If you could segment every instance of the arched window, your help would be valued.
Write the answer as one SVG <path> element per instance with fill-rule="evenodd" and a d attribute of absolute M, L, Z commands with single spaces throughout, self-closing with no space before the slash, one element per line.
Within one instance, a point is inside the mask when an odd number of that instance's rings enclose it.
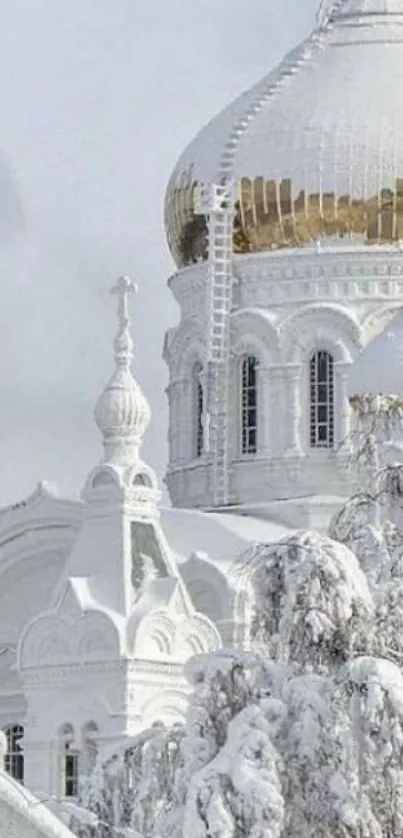
<path fill-rule="evenodd" d="M 311 357 L 310 364 L 310 444 L 312 448 L 332 448 L 334 444 L 334 363 L 333 358 L 327 351 L 318 351 Z"/>
<path fill-rule="evenodd" d="M 23 783 L 24 779 L 24 759 L 22 741 L 24 734 L 24 728 L 20 725 L 9 726 L 5 731 L 7 739 L 7 753 L 5 759 L 5 769 L 14 779 Z"/>
<path fill-rule="evenodd" d="M 201 458 L 203 451 L 203 423 L 204 401 L 203 387 L 201 382 L 202 366 L 201 362 L 196 362 L 193 367 L 192 376 L 192 397 L 193 407 L 192 411 L 193 415 L 192 419 L 193 429 L 193 456 L 197 458 Z"/>
<path fill-rule="evenodd" d="M 71 724 L 63 724 L 59 731 L 61 755 L 61 795 L 65 797 L 77 797 L 79 789 L 79 752 L 75 745 L 74 730 Z"/>
<path fill-rule="evenodd" d="M 97 757 L 97 749 L 98 727 L 93 721 L 90 721 L 85 724 L 82 729 L 82 746 L 81 773 L 84 775 L 90 775 L 95 766 Z"/>
<path fill-rule="evenodd" d="M 240 372 L 241 376 L 241 454 L 253 454 L 257 452 L 258 442 L 258 402 L 257 375 L 258 361 L 256 357 L 252 356 L 247 356 L 242 359 Z"/>

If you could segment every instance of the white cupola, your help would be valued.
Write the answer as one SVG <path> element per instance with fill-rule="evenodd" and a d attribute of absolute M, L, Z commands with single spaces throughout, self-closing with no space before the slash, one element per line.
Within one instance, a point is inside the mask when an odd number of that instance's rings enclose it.
<path fill-rule="evenodd" d="M 112 290 L 118 297 L 119 332 L 115 340 L 116 370 L 97 403 L 94 417 L 103 437 L 104 459 L 90 472 L 83 491 L 82 524 L 48 609 L 35 617 L 24 630 L 18 646 L 17 660 L 28 706 L 24 744 L 26 783 L 41 793 L 76 796 L 78 773 L 88 769 L 95 751 L 109 747 L 159 720 L 180 721 L 186 711 L 188 688 L 182 666 L 194 653 L 212 650 L 221 644 L 219 632 L 210 620 L 195 610 L 159 522 L 158 483 L 155 474 L 139 457 L 139 447 L 150 417 L 148 404 L 131 372 L 132 346 L 127 298 L 135 285 L 124 276 Z"/>
<path fill-rule="evenodd" d="M 133 356 L 133 342 L 130 332 L 130 321 L 128 309 L 128 296 L 137 290 L 133 282 L 128 277 L 121 277 L 111 292 L 119 297 L 118 307 L 119 329 L 114 342 L 115 356 L 115 370 L 106 387 L 100 396 L 95 407 L 95 421 L 102 435 L 104 448 L 104 461 L 120 465 L 133 464 L 138 455 L 139 447 L 150 420 L 150 410 L 149 405 L 139 385 L 135 380 L 131 371 Z"/>

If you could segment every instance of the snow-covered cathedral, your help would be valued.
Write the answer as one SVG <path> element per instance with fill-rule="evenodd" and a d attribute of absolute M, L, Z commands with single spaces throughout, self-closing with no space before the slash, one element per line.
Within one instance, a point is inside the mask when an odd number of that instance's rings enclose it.
<path fill-rule="evenodd" d="M 338 0 L 320 6 L 315 31 L 271 72 L 208 124 L 181 156 L 168 185 L 166 200 L 166 235 L 177 269 L 167 282 L 180 307 L 180 323 L 165 334 L 164 357 L 169 369 L 169 457 L 166 482 L 173 507 L 162 508 L 156 475 L 142 460 L 140 447 L 151 413 L 147 402 L 131 372 L 133 350 L 128 309 L 133 283 L 123 276 L 113 289 L 118 312 L 114 371 L 94 410 L 104 454 L 87 477 L 80 502 L 61 497 L 53 486 L 42 482 L 28 499 L 0 511 L 0 725 L 7 737 L 6 770 L 39 795 L 76 798 L 79 776 L 90 771 L 97 753 L 106 754 L 128 737 L 160 720 L 170 723 L 183 720 L 189 692 L 183 665 L 195 654 L 230 645 L 248 646 L 251 610 L 246 582 L 234 567 L 237 556 L 251 542 L 272 542 L 296 527 L 323 530 L 352 488 L 348 437 L 350 429 L 349 368 L 365 346 L 383 330 L 403 301 L 403 110 L 398 92 L 403 88 L 403 0 Z"/>

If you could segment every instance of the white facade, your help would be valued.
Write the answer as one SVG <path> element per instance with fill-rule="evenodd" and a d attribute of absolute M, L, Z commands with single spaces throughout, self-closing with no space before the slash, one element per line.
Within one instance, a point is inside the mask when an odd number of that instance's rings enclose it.
<path fill-rule="evenodd" d="M 81 519 L 68 555 L 48 599 L 27 624 L 18 640 L 16 662 L 25 702 L 24 779 L 29 787 L 42 794 L 76 797 L 78 775 L 89 772 L 97 753 L 160 719 L 177 722 L 184 717 L 188 689 L 183 673 L 183 664 L 194 654 L 217 648 L 221 642 L 219 632 L 208 618 L 195 610 L 159 524 L 158 491 L 155 475 L 139 458 L 139 448 L 151 411 L 131 373 L 132 343 L 129 327 L 128 295 L 133 288 L 129 280 L 122 278 L 114 289 L 119 299 L 119 329 L 115 342 L 115 371 L 95 407 L 95 417 L 103 438 L 104 458 L 88 477 L 77 518 Z M 58 510 L 59 528 L 64 530 L 63 509 L 39 491 L 37 500 L 48 520 Z M 24 509 L 24 522 L 26 527 L 29 504 Z"/>
<path fill-rule="evenodd" d="M 123 277 L 115 289 L 119 297 L 119 328 L 115 343 L 115 371 L 97 403 L 94 416 L 103 438 L 104 456 L 88 477 L 80 501 L 65 501 L 51 485 L 41 484 L 29 499 L 0 513 L 1 578 L 0 637 L 0 724 L 8 739 L 6 770 L 40 796 L 51 799 L 76 798 L 79 778 L 90 771 L 96 758 L 155 722 L 176 723 L 184 720 L 189 686 L 184 674 L 184 665 L 193 655 L 208 652 L 228 643 L 247 646 L 250 621 L 249 604 L 246 587 L 229 569 L 237 555 L 253 538 L 266 540 L 284 534 L 284 528 L 248 521 L 249 536 L 236 518 L 214 515 L 158 509 L 159 493 L 155 473 L 140 459 L 139 448 L 150 417 L 149 407 L 131 373 L 132 345 L 127 297 L 133 285 Z"/>
<path fill-rule="evenodd" d="M 225 505 L 289 519 L 321 526 L 315 496 L 327 496 L 327 508 L 331 511 L 350 490 L 344 442 L 351 428 L 346 386 L 349 368 L 363 346 L 380 330 L 403 300 L 402 146 L 403 110 L 392 91 L 403 82 L 403 3 L 379 0 L 338 0 L 321 4 L 317 28 L 307 40 L 287 56 L 279 67 L 210 122 L 183 153 L 172 175 L 166 195 L 166 233 L 178 269 L 168 282 L 181 310 L 180 323 L 166 335 L 164 354 L 170 373 L 168 392 L 170 418 L 167 484 L 174 505 L 207 508 L 217 505 L 214 490 L 214 463 L 220 456 L 212 446 L 197 447 L 198 408 L 193 375 L 201 364 L 204 406 L 210 424 L 221 428 L 229 481 Z M 218 406 L 208 406 L 215 396 L 210 371 L 215 364 L 208 337 L 216 281 L 216 310 L 229 320 L 227 343 L 227 378 L 221 377 L 224 393 Z M 244 357 L 256 358 L 256 421 L 252 410 L 248 415 L 256 426 L 252 446 L 245 446 L 242 371 Z M 212 183 L 228 185 L 225 200 L 218 207 L 208 198 Z M 225 210 L 231 203 L 233 232 L 229 246 L 224 233 Z M 229 296 L 228 313 L 219 299 L 220 287 Z M 315 383 L 319 364 L 327 372 Z"/>
<path fill-rule="evenodd" d="M 253 508 L 266 502 L 320 495 L 345 496 L 350 490 L 346 452 L 340 445 L 350 432 L 350 410 L 347 397 L 347 381 L 349 368 L 361 349 L 385 324 L 403 300 L 403 255 L 393 246 L 367 249 L 351 243 L 347 246 L 325 246 L 319 251 L 314 247 L 298 251 L 234 257 L 234 270 L 237 280 L 231 317 L 231 379 L 229 425 L 231 461 L 231 504 Z M 203 313 L 208 292 L 205 263 L 181 269 L 171 280 L 170 286 L 181 307 L 181 323 L 166 336 L 165 355 L 171 372 L 168 393 L 170 411 L 170 451 L 167 482 L 174 506 L 212 507 L 209 458 L 207 454 L 197 457 L 194 444 L 195 404 L 192 389 L 192 370 L 204 357 L 203 334 Z M 327 351 L 334 359 L 334 443 L 329 447 L 311 447 L 310 361 L 315 351 Z M 241 380 L 240 366 L 246 354 L 258 358 L 258 448 L 256 453 L 243 455 L 240 444 L 241 414 L 240 404 Z M 282 516 L 281 504 L 267 503 L 268 515 L 276 508 Z"/>

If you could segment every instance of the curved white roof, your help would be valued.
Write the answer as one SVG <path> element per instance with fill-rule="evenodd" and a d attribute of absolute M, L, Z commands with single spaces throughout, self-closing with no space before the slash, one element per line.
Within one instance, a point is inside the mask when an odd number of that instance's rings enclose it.
<path fill-rule="evenodd" d="M 74 838 L 73 833 L 25 788 L 15 781 L 5 772 L 0 769 L 0 838 L 45 838 Z"/>
<path fill-rule="evenodd" d="M 403 395 L 403 309 L 400 309 L 382 332 L 373 339 L 362 351 L 352 366 L 349 376 L 348 389 L 348 394 L 350 398 L 356 395 L 370 394 L 374 396 L 379 394 L 401 396 Z"/>
<path fill-rule="evenodd" d="M 399 93 L 403 86 L 403 0 L 336 0 L 321 26 L 301 45 L 288 55 L 278 67 L 230 105 L 207 125 L 182 154 L 170 179 L 166 202 L 166 223 L 169 242 L 173 246 L 181 209 L 175 202 L 175 191 L 189 184 L 206 184 L 219 181 L 224 167 L 229 163 L 234 180 L 262 178 L 266 181 L 290 181 L 293 198 L 300 194 L 339 197 L 348 196 L 349 200 L 366 201 L 373 199 L 388 188 L 395 192 L 397 178 L 403 178 L 403 100 Z"/>
<path fill-rule="evenodd" d="M 337 11 L 339 16 L 351 14 L 384 14 L 388 13 L 403 14 L 403 5 L 402 0 L 345 0 Z M 328 3 L 328 6 L 332 7 L 332 3 Z"/>

